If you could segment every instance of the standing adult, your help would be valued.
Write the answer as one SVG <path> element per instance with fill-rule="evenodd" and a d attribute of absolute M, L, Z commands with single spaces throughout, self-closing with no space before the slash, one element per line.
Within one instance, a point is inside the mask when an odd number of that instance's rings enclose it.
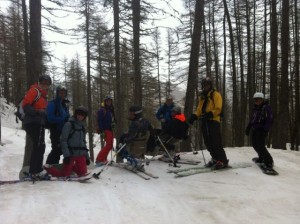
<path fill-rule="evenodd" d="M 113 101 L 111 96 L 107 95 L 104 100 L 103 104 L 97 114 L 98 132 L 100 134 L 104 135 L 105 144 L 103 148 L 101 149 L 96 158 L 96 165 L 99 166 L 106 164 L 108 162 L 107 157 L 110 151 L 113 147 L 113 138 L 114 140 L 113 126 L 115 122 L 115 117 L 114 112 Z"/>
<path fill-rule="evenodd" d="M 194 114 L 191 115 L 189 124 L 193 124 L 195 120 L 199 118 L 202 122 L 202 130 L 204 142 L 212 158 L 206 165 L 207 167 L 211 167 L 214 169 L 220 169 L 228 167 L 228 160 L 224 149 L 222 145 L 222 140 L 220 128 L 220 124 L 222 109 L 222 98 L 219 92 L 214 89 L 211 78 L 207 77 L 201 81 L 202 90 L 197 110 Z"/>
<path fill-rule="evenodd" d="M 271 108 L 267 101 L 264 98 L 264 94 L 260 92 L 256 92 L 253 97 L 254 101 L 254 106 L 251 115 L 250 120 L 246 129 L 246 135 L 248 136 L 252 130 L 252 143 L 254 150 L 258 153 L 258 158 L 254 158 L 256 163 L 261 163 L 267 168 L 272 168 L 274 163 L 272 157 L 268 151 L 265 145 L 265 140 L 268 134 L 268 132 L 272 124 L 273 120 L 273 116 Z"/>
<path fill-rule="evenodd" d="M 53 148 L 47 158 L 46 163 L 49 164 L 58 164 L 60 160 L 60 155 L 61 157 L 62 153 L 60 142 L 60 136 L 64 125 L 68 120 L 70 116 L 69 113 L 69 108 L 68 106 L 69 100 L 67 100 L 67 90 L 66 88 L 62 86 L 58 86 L 56 89 L 56 95 L 55 99 L 54 99 L 48 103 L 47 110 L 47 120 L 50 131 L 51 147 Z"/>
<path fill-rule="evenodd" d="M 168 123 L 172 118 L 171 113 L 172 115 L 172 110 L 175 106 L 174 101 L 173 103 L 173 98 L 172 96 L 168 96 L 166 99 L 166 101 L 158 110 L 156 114 L 156 118 L 161 122 L 161 128 L 164 129 L 165 129 Z"/>
<path fill-rule="evenodd" d="M 27 134 L 30 138 L 32 142 L 32 150 L 30 158 L 29 173 L 33 179 L 38 179 L 42 177 L 40 173 L 43 169 L 42 166 L 43 162 L 43 158 L 45 150 L 45 127 L 44 129 L 46 118 L 47 96 L 49 87 L 52 83 L 51 77 L 48 75 L 40 75 L 38 82 L 32 85 L 26 94 L 23 100 L 22 106 L 25 112 L 25 116 L 23 122 L 24 128 Z"/>

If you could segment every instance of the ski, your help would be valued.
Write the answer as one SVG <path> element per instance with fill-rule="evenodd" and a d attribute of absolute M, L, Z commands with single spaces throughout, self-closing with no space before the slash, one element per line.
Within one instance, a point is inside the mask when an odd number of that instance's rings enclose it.
<path fill-rule="evenodd" d="M 146 165 L 149 165 L 151 161 L 155 161 L 156 160 L 165 162 L 170 164 L 170 166 L 177 167 L 179 167 L 181 166 L 176 164 L 180 164 L 197 165 L 202 162 L 201 161 L 192 159 L 180 158 L 180 154 L 178 154 L 174 156 L 175 157 L 171 159 L 167 157 L 165 159 L 163 155 L 159 155 L 153 156 L 150 158 L 145 158 L 145 161 Z M 174 162 L 175 162 L 175 166 L 174 166 Z"/>
<path fill-rule="evenodd" d="M 71 182 L 75 182 L 84 183 L 92 178 L 92 176 L 84 176 L 82 177 L 52 177 L 49 179 L 33 180 L 30 178 L 26 178 L 19 180 L 2 180 L 0 181 L 0 185 L 14 184 L 18 183 L 31 182 L 34 184 L 36 182 L 56 181 Z"/>
<path fill-rule="evenodd" d="M 167 169 L 167 173 L 176 173 L 183 172 L 191 170 L 206 169 L 211 169 L 204 166 L 198 166 L 196 167 L 181 168 L 173 169 Z"/>
<path fill-rule="evenodd" d="M 110 165 L 117 167 L 127 170 L 133 173 L 146 180 L 150 180 L 152 178 L 156 179 L 159 177 L 147 171 L 142 170 L 138 170 L 131 167 L 126 164 L 122 163 L 113 163 Z"/>
<path fill-rule="evenodd" d="M 220 171 L 224 171 L 234 169 L 244 168 L 251 167 L 251 165 L 249 164 L 241 164 L 237 165 L 238 164 L 230 166 L 229 166 L 225 168 L 221 169 L 215 169 L 204 167 L 201 168 L 199 167 L 195 169 L 191 169 L 183 171 L 179 171 L 173 172 L 175 175 L 175 177 L 184 177 L 193 175 L 203 173 L 207 173 L 211 172 L 216 173 Z"/>
<path fill-rule="evenodd" d="M 274 176 L 279 175 L 279 173 L 273 168 L 268 168 L 264 167 L 262 163 L 258 163 L 256 162 L 257 158 L 253 158 L 252 160 L 261 170 L 264 174 Z"/>

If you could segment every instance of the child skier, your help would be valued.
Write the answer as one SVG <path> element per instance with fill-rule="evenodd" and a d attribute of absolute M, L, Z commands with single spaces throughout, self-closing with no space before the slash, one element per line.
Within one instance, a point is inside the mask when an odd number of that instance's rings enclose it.
<path fill-rule="evenodd" d="M 48 164 L 44 165 L 44 169 L 51 175 L 55 177 L 66 177 L 70 176 L 73 171 L 79 176 L 85 175 L 87 172 L 87 165 L 90 165 L 90 160 L 87 147 L 86 146 L 85 134 L 85 130 L 83 122 L 88 115 L 88 110 L 84 107 L 80 106 L 75 110 L 74 114 L 64 126 L 60 138 L 61 146 L 64 158 L 63 161 L 63 166 L 61 170 L 55 167 Z"/>

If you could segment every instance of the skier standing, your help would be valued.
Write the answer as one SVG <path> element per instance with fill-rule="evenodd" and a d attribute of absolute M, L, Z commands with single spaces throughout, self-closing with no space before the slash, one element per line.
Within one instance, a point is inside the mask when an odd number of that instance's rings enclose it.
<path fill-rule="evenodd" d="M 51 145 L 52 149 L 47 158 L 46 163 L 49 164 L 58 164 L 60 160 L 60 156 L 62 155 L 62 152 L 60 144 L 60 136 L 64 125 L 68 120 L 70 116 L 69 114 L 69 110 L 68 106 L 69 100 L 66 99 L 67 95 L 67 90 L 66 88 L 62 86 L 58 86 L 56 89 L 56 95 L 55 99 L 54 99 L 48 103 L 47 110 L 47 116 L 48 124 L 50 132 Z"/>
<path fill-rule="evenodd" d="M 212 158 L 206 165 L 207 167 L 211 167 L 214 169 L 220 169 L 228 167 L 228 160 L 225 152 L 222 145 L 222 141 L 220 127 L 220 122 L 222 110 L 222 98 L 219 92 L 214 89 L 212 84 L 212 80 L 208 77 L 207 77 L 202 80 L 201 85 L 203 90 L 200 96 L 200 98 L 196 113 L 191 115 L 189 123 L 192 124 L 195 120 L 199 118 L 202 122 L 202 130 L 204 142 Z"/>
<path fill-rule="evenodd" d="M 166 101 L 158 110 L 156 114 L 156 118 L 161 122 L 161 128 L 164 129 L 167 125 L 167 124 L 171 119 L 171 114 L 172 110 L 175 106 L 174 101 L 173 103 L 173 98 L 172 96 L 168 96 L 166 99 Z"/>
<path fill-rule="evenodd" d="M 273 168 L 273 159 L 267 149 L 265 145 L 265 140 L 267 136 L 273 120 L 273 116 L 272 111 L 270 106 L 266 100 L 264 100 L 264 94 L 260 92 L 256 92 L 253 97 L 254 101 L 254 107 L 253 107 L 249 122 L 245 132 L 248 137 L 252 131 L 252 144 L 255 151 L 257 152 L 258 156 L 255 160 L 256 163 L 262 163 L 267 168 Z"/>
<path fill-rule="evenodd" d="M 115 122 L 114 110 L 112 97 L 108 95 L 108 96 L 105 97 L 103 104 L 104 104 L 100 109 L 97 114 L 98 129 L 98 133 L 104 135 L 105 141 L 105 146 L 101 149 L 96 158 L 96 165 L 99 166 L 103 165 L 107 163 L 107 157 L 110 151 L 113 147 L 113 141 L 114 137 L 113 130 L 113 126 Z"/>
<path fill-rule="evenodd" d="M 49 87 L 52 83 L 50 76 L 46 75 L 40 75 L 38 82 L 32 85 L 24 97 L 22 105 L 25 115 L 23 122 L 24 128 L 27 134 L 30 138 L 33 144 L 32 145 L 31 157 L 30 158 L 29 173 L 32 179 L 38 179 L 42 178 L 42 174 L 43 168 L 42 168 L 44 152 L 45 152 L 45 129 L 46 113 L 45 113 L 48 102 L 47 101 L 47 96 Z"/>

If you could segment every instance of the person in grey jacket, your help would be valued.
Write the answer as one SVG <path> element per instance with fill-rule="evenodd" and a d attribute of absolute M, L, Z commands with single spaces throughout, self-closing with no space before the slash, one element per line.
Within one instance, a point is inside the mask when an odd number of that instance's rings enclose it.
<path fill-rule="evenodd" d="M 72 172 L 76 173 L 79 176 L 85 175 L 87 172 L 87 167 L 90 163 L 90 160 L 88 150 L 86 144 L 84 123 L 83 123 L 89 113 L 85 107 L 80 106 L 74 111 L 74 116 L 70 118 L 68 122 L 66 122 L 62 130 L 62 133 L 60 137 L 61 148 L 64 157 L 63 161 L 63 165 L 62 170 L 56 167 L 49 164 L 44 165 L 44 169 L 51 175 L 54 177 L 65 177 L 70 176 Z"/>

